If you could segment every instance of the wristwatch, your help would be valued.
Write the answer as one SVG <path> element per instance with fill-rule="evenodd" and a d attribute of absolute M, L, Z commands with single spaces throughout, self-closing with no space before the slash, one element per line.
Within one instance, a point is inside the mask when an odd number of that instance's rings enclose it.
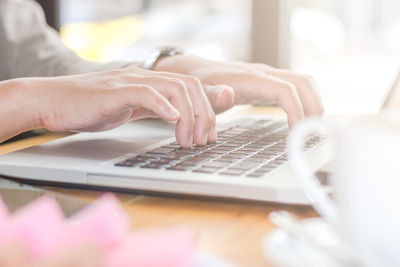
<path fill-rule="evenodd" d="M 156 64 L 161 58 L 183 54 L 183 50 L 181 48 L 169 46 L 165 46 L 159 48 L 152 52 L 148 58 L 143 62 L 142 66 L 143 68 L 148 70 L 152 70 Z"/>

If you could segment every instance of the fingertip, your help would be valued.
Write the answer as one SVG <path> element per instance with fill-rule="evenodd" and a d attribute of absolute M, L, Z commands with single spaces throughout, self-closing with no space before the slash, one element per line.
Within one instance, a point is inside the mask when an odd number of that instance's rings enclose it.
<path fill-rule="evenodd" d="M 220 84 L 222 85 L 209 85 L 205 86 L 205 90 L 210 102 L 217 113 L 222 112 L 230 108 L 234 105 L 235 95 L 233 88 L 227 85 Z"/>
<path fill-rule="evenodd" d="M 288 114 L 287 117 L 288 123 L 290 128 L 291 128 L 305 117 L 304 114 Z"/>
<path fill-rule="evenodd" d="M 220 109 L 226 109 L 231 108 L 234 104 L 234 90 L 230 87 L 225 86 L 217 93 L 216 102 L 216 106 Z"/>
<path fill-rule="evenodd" d="M 211 143 L 216 143 L 218 137 L 217 134 L 216 127 L 214 126 L 213 125 L 209 131 L 208 136 L 208 142 Z"/>

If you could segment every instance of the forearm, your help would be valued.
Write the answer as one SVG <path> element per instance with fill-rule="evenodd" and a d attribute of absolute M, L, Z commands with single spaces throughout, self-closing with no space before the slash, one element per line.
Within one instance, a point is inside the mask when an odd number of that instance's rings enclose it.
<path fill-rule="evenodd" d="M 34 89 L 32 84 L 34 79 L 16 79 L 14 80 L 0 82 L 0 142 L 27 130 L 38 128 L 40 125 L 40 121 L 37 115 L 37 99 L 35 98 Z"/>

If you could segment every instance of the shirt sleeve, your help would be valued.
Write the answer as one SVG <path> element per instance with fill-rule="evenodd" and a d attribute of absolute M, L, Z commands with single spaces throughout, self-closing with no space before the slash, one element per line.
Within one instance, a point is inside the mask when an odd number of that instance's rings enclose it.
<path fill-rule="evenodd" d="M 61 42 L 57 32 L 47 25 L 43 11 L 37 2 L 30 0 L 0 0 L 0 80 L 4 80 L 21 77 L 41 77 L 67 75 L 120 68 L 139 64 L 132 62 L 113 62 L 104 64 L 86 61 L 80 58 L 72 51 L 64 46 Z"/>

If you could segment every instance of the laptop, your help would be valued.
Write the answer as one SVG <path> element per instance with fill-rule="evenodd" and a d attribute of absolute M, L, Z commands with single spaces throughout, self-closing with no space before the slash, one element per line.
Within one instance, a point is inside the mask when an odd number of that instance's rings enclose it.
<path fill-rule="evenodd" d="M 92 133 L 80 133 L 44 144 L 1 156 L 0 161 L 0 175 L 23 179 L 28 182 L 78 187 L 87 187 L 148 193 L 183 195 L 274 202 L 294 204 L 308 204 L 307 199 L 288 162 L 286 146 L 286 138 L 289 130 L 286 121 L 276 117 L 248 115 L 228 114 L 217 115 L 218 142 L 214 144 L 189 148 L 181 148 L 174 138 L 174 124 L 160 120 L 153 119 L 136 121 L 106 132 Z M 313 169 L 317 170 L 332 160 L 333 156 L 329 142 L 320 136 L 310 136 L 305 149 L 304 154 Z M 400 78 L 398 78 L 387 97 L 383 109 L 398 101 L 390 100 L 399 92 Z"/>

